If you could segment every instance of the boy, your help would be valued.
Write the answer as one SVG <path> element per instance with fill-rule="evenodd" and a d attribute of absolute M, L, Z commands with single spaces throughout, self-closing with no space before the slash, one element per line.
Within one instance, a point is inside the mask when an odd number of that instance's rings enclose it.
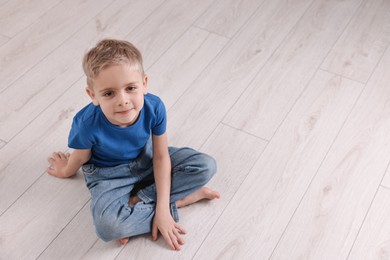
<path fill-rule="evenodd" d="M 101 41 L 84 56 L 83 68 L 87 78 L 86 92 L 93 101 L 77 113 L 74 118 L 68 141 L 69 147 L 75 150 L 70 154 L 55 152 L 48 160 L 50 164 L 47 170 L 49 174 L 61 178 L 73 177 L 81 166 L 87 186 L 91 194 L 91 209 L 97 235 L 105 241 L 118 239 L 121 244 L 126 244 L 131 236 L 151 232 L 153 240 L 157 239 L 158 231 L 162 234 L 167 244 L 174 250 L 179 250 L 184 241 L 180 235 L 187 232 L 177 223 L 178 219 L 177 209 L 203 199 L 212 199 L 219 198 L 220 194 L 204 186 L 216 172 L 216 165 L 213 158 L 189 148 L 176 148 L 167 146 L 166 113 L 164 105 L 158 97 L 148 93 L 147 84 L 147 77 L 144 73 L 141 53 L 130 42 L 106 39 Z"/>

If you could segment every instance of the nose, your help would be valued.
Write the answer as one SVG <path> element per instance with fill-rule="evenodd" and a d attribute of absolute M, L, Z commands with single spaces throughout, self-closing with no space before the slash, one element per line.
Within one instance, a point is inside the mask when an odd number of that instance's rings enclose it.
<path fill-rule="evenodd" d="M 125 106 L 129 104 L 129 100 L 126 94 L 127 93 L 121 92 L 118 94 L 118 98 L 117 103 L 119 106 Z"/>

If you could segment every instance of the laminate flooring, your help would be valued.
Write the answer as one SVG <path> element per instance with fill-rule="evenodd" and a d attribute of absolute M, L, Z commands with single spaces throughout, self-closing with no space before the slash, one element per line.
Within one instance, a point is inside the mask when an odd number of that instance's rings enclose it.
<path fill-rule="evenodd" d="M 0 0 L 0 260 L 27 259 L 249 259 L 390 259 L 390 52 L 390 0 L 147 0 L 20 0 L 14 1 Z M 188 231 L 182 251 L 170 251 L 161 237 L 156 243 L 149 234 L 132 237 L 127 245 L 121 246 L 115 241 L 104 243 L 95 234 L 90 212 L 90 197 L 81 172 L 71 179 L 58 179 L 46 174 L 47 158 L 53 151 L 68 151 L 67 139 L 73 116 L 90 101 L 85 92 L 85 80 L 81 66 L 81 59 L 86 50 L 102 38 L 121 38 L 132 42 L 143 52 L 146 72 L 149 76 L 149 91 L 162 97 L 168 111 L 168 133 L 170 145 L 192 147 L 211 154 L 218 162 L 218 172 L 208 185 L 221 193 L 222 199 L 202 202 L 180 209 L 180 223 Z"/>

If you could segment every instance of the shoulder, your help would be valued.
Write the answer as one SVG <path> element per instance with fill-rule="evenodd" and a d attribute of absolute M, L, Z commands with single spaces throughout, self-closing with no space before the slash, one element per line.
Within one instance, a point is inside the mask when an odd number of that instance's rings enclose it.
<path fill-rule="evenodd" d="M 93 123 L 98 117 L 100 107 L 95 106 L 91 103 L 90 103 L 78 112 L 73 119 L 73 123 L 79 126 L 93 124 Z"/>
<path fill-rule="evenodd" d="M 158 114 L 165 113 L 165 107 L 163 101 L 157 96 L 149 93 L 145 95 L 144 100 L 145 100 L 144 104 L 145 110 L 154 114 Z"/>
<path fill-rule="evenodd" d="M 162 100 L 157 96 L 153 94 L 149 93 L 144 96 L 145 104 L 146 105 L 154 107 L 158 106 L 162 104 L 163 104 Z"/>

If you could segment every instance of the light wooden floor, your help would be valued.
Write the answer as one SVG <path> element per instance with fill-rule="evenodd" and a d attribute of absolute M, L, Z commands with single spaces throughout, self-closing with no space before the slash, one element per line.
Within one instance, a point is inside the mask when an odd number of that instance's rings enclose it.
<path fill-rule="evenodd" d="M 130 0 L 97 1 L 93 0 L 0 0 L 0 259 L 284 259 L 390 259 L 390 43 L 390 1 L 384 0 Z M 134 43 L 144 54 L 146 70 L 150 78 L 150 91 L 162 97 L 168 109 L 170 145 L 190 146 L 212 154 L 218 160 L 219 170 L 209 186 L 220 191 L 223 197 L 219 201 L 204 202 L 182 209 L 180 223 L 187 229 L 186 244 L 180 252 L 169 251 L 162 238 L 154 243 L 149 234 L 132 238 L 126 246 L 121 247 L 115 242 L 104 243 L 96 237 L 89 210 L 89 194 L 79 173 L 76 178 L 62 180 L 45 174 L 46 159 L 54 150 L 67 150 L 67 138 L 72 118 L 89 100 L 84 91 L 85 81 L 81 68 L 81 57 L 86 50 L 105 37 L 124 38 Z"/>

